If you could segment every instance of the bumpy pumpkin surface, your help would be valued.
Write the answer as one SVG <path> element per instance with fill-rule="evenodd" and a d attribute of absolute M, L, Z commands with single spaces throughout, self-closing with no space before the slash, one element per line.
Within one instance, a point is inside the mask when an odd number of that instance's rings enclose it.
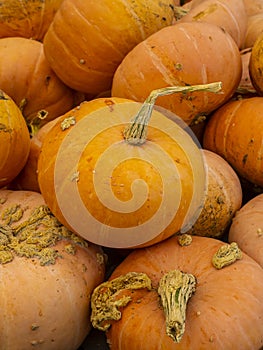
<path fill-rule="evenodd" d="M 155 350 L 160 349 L 175 350 L 184 349 L 199 350 L 228 350 L 237 349 L 244 350 L 261 348 L 263 344 L 263 305 L 262 301 L 263 271 L 259 264 L 243 252 L 236 261 L 219 269 L 215 267 L 215 257 L 218 252 L 227 251 L 229 245 L 212 238 L 193 236 L 191 244 L 183 246 L 178 243 L 178 237 L 174 236 L 166 241 L 147 248 L 137 250 L 129 254 L 111 275 L 110 281 L 119 280 L 127 278 L 125 284 L 117 283 L 110 289 L 110 284 L 92 295 L 92 303 L 96 312 L 96 301 L 94 294 L 100 301 L 104 297 L 109 302 L 105 310 L 98 314 L 99 318 L 94 317 L 93 321 L 101 321 L 101 326 L 110 325 L 106 333 L 111 350 L 131 350 L 144 349 L 146 343 L 148 349 Z M 180 271 L 187 275 L 193 275 L 196 279 L 195 290 L 188 301 L 186 308 L 185 328 L 181 339 L 176 341 L 166 332 L 166 328 L 178 335 L 183 328 L 178 305 L 185 306 L 185 300 L 181 293 L 188 290 L 188 283 L 179 284 L 174 285 L 172 281 L 167 288 L 165 296 L 171 303 L 167 314 L 175 316 L 170 320 L 170 326 L 166 321 L 163 305 L 159 296 L 160 282 L 166 274 Z M 221 254 L 222 260 L 227 261 L 228 255 Z M 116 316 L 114 320 L 109 316 Z"/>
<path fill-rule="evenodd" d="M 144 101 L 152 90 L 168 86 L 202 84 L 221 81 L 223 86 L 221 94 L 202 93 L 198 92 L 193 93 L 190 98 L 177 95 L 164 96 L 159 99 L 156 104 L 174 112 L 188 124 L 201 115 L 210 113 L 230 98 L 239 84 L 242 72 L 242 65 L 239 50 L 233 39 L 225 32 L 216 25 L 200 22 L 180 23 L 161 29 L 139 44 L 127 54 L 114 74 L 112 89 L 112 96 L 132 99 L 138 101 Z"/>
<path fill-rule="evenodd" d="M 28 191 L 18 191 L 0 190 L 0 306 L 1 310 L 0 321 L 0 350 L 10 350 L 38 348 L 46 350 L 77 350 L 91 329 L 91 324 L 89 320 L 90 306 L 90 295 L 95 286 L 103 281 L 105 264 L 104 255 L 99 247 L 86 242 L 78 237 L 61 225 L 48 209 L 42 197 L 39 193 Z"/>
<path fill-rule="evenodd" d="M 0 37 L 20 37 L 31 38 L 37 40 L 42 40 L 57 10 L 63 1 L 61 0 L 1 0 L 0 4 L 1 8 L 0 17 Z"/>
<path fill-rule="evenodd" d="M 61 80 L 74 89 L 95 95 L 110 89 L 114 72 L 126 54 L 137 44 L 156 31 L 173 22 L 173 0 L 134 0 L 117 1 L 103 0 L 97 1 L 65 0 L 61 5 L 44 39 L 44 47 L 46 56 L 51 66 Z"/>
<path fill-rule="evenodd" d="M 0 153 L 0 188 L 1 188 L 9 184 L 18 174 L 24 166 L 28 158 L 30 147 L 30 135 L 24 118 L 20 110 L 11 97 L 10 97 L 4 92 L 0 90 L 0 146 L 1 144 Z"/>

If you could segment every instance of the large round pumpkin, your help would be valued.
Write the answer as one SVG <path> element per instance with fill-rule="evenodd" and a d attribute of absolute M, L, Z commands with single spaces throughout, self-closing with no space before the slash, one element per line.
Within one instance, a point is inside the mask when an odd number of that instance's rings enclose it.
<path fill-rule="evenodd" d="M 0 22 L 0 37 L 16 37 L 16 36 L 35 39 L 36 40 L 42 40 L 57 10 L 63 1 L 61 0 L 3 0 L 1 1 Z"/>
<path fill-rule="evenodd" d="M 19 37 L 0 38 L 0 68 L 0 83 L 1 89 L 5 91 L 16 103 L 20 108 L 24 116 L 28 123 L 35 122 L 41 122 L 42 124 L 64 113 L 73 107 L 74 99 L 73 93 L 71 89 L 61 82 L 52 70 L 44 55 L 42 43 L 31 39 Z"/>
<path fill-rule="evenodd" d="M 188 132 L 183 129 L 180 118 L 171 120 L 161 111 L 154 110 L 147 125 L 140 121 L 141 113 L 148 105 L 121 98 L 101 98 L 86 102 L 62 116 L 47 134 L 44 139 L 38 161 L 38 180 L 41 192 L 54 215 L 63 223 L 83 237 L 100 245 L 118 248 L 136 247 L 155 243 L 166 238 L 181 229 L 185 229 L 196 220 L 203 202 L 206 184 L 203 156 L 196 142 Z M 135 127 L 136 138 L 131 141 L 125 130 Z M 135 116 L 139 116 L 138 123 L 130 123 Z"/>
<path fill-rule="evenodd" d="M 64 83 L 76 90 L 95 95 L 110 89 L 114 72 L 123 58 L 136 44 L 163 27 L 171 24 L 173 20 L 173 0 L 167 0 L 156 1 L 152 0 L 118 1 L 104 0 L 97 1 L 69 0 L 64 0 L 56 14 L 54 19 L 48 30 L 44 40 L 44 47 L 46 56 L 52 68 Z"/>
<path fill-rule="evenodd" d="M 229 230 L 229 242 L 237 242 L 241 249 L 249 255 L 263 267 L 263 194 L 259 194 L 251 199 L 236 213 L 232 223 Z"/>
<path fill-rule="evenodd" d="M 45 350 L 77 350 L 91 329 L 91 324 L 89 319 L 90 309 L 90 295 L 94 288 L 104 280 L 104 274 L 105 264 L 104 255 L 100 247 L 87 243 L 61 225 L 50 212 L 45 203 L 42 196 L 38 193 L 29 191 L 18 191 L 0 190 L 0 225 L 1 229 L 0 264 L 0 349 L 12 350 L 38 348 Z"/>
<path fill-rule="evenodd" d="M 28 158 L 30 147 L 30 135 L 24 118 L 20 110 L 13 100 L 4 92 L 0 90 L 0 188 L 1 188 L 9 184 L 18 174 L 24 166 Z"/>
<path fill-rule="evenodd" d="M 138 101 L 144 101 L 151 91 L 163 87 L 175 85 L 189 85 L 210 83 L 216 81 L 221 81 L 223 86 L 221 94 L 202 93 L 198 92 L 193 93 L 190 98 L 177 95 L 173 95 L 160 97 L 156 104 L 172 111 L 189 124 L 198 116 L 210 113 L 230 98 L 235 91 L 240 81 L 242 73 L 242 65 L 239 50 L 233 39 L 219 27 L 209 23 L 195 22 L 193 23 L 180 23 L 161 29 L 139 44 L 128 53 L 114 74 L 112 89 L 112 96 L 132 99 Z"/>
<path fill-rule="evenodd" d="M 221 107 L 214 113 L 210 117 L 206 126 L 203 139 L 203 146 L 207 149 L 219 154 L 234 168 L 239 175 L 248 181 L 259 186 L 263 186 L 263 179 L 262 175 L 263 169 L 263 160 L 262 156 L 263 148 L 263 97 L 256 97 L 246 98 L 238 100 L 230 101 Z"/>
<path fill-rule="evenodd" d="M 178 242 L 178 238 L 174 236 L 166 241 L 144 249 L 138 249 L 130 254 L 116 268 L 108 281 L 95 289 L 92 296 L 92 320 L 95 327 L 106 330 L 106 334 L 111 350 L 134 350 L 147 348 L 153 350 L 161 349 L 172 350 L 234 350 L 259 350 L 263 345 L 263 306 L 262 299 L 263 277 L 263 270 L 258 263 L 244 253 L 231 259 L 227 259 L 229 252 L 238 251 L 238 247 L 234 244 L 231 246 L 213 238 L 193 236 L 191 244 L 182 247 Z M 218 257 L 222 252 L 221 258 L 230 264 L 220 269 L 216 268 Z"/>

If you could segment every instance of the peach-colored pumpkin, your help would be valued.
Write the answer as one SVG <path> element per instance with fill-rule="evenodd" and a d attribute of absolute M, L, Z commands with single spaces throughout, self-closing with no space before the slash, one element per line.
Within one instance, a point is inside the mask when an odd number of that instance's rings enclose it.
<path fill-rule="evenodd" d="M 0 348 L 11 350 L 38 348 L 45 350 L 77 350 L 92 328 L 89 320 L 90 306 L 90 296 L 94 288 L 104 280 L 105 264 L 104 255 L 100 247 L 87 243 L 68 231 L 54 218 L 46 206 L 42 196 L 38 193 L 30 191 L 20 191 L 0 190 L 0 214 L 1 236 L 0 261 Z"/>
<path fill-rule="evenodd" d="M 257 39 L 259 35 L 263 33 L 263 10 L 262 12 L 249 16 L 248 17 L 247 27 L 243 48 L 252 48 Z"/>

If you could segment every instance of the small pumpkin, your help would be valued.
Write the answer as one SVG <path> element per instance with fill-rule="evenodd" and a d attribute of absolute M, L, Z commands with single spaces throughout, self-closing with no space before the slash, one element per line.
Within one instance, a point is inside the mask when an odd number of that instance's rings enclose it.
<path fill-rule="evenodd" d="M 263 10 L 262 12 L 252 15 L 248 17 L 247 28 L 244 43 L 243 48 L 252 48 L 257 39 L 263 32 Z"/>
<path fill-rule="evenodd" d="M 262 175 L 263 167 L 262 150 L 263 144 L 263 98 L 259 96 L 230 101 L 221 107 L 210 116 L 205 129 L 203 140 L 203 147 L 220 155 L 232 166 L 239 176 L 256 185 L 263 186 L 263 179 Z"/>
<path fill-rule="evenodd" d="M 13 0 L 1 0 L 0 25 L 0 37 L 20 37 L 31 38 L 40 41 L 42 41 L 47 30 L 54 17 L 55 14 L 62 2 L 62 0 Z"/>
<path fill-rule="evenodd" d="M 118 98 L 99 98 L 84 103 L 60 117 L 57 122 L 44 138 L 38 162 L 38 180 L 41 192 L 53 214 L 66 226 L 86 239 L 100 245 L 115 248 L 132 248 L 155 243 L 170 236 L 196 219 L 204 196 L 204 189 L 206 185 L 203 158 L 199 148 L 192 136 L 182 126 L 182 121 L 174 115 L 174 120 L 169 119 L 163 111 L 153 109 L 153 103 L 157 97 L 155 92 L 142 104 L 131 100 Z M 210 85 L 212 91 L 220 91 L 220 84 L 215 84 L 185 87 L 175 87 L 168 89 L 160 89 L 161 93 L 176 92 L 190 95 L 197 88 L 206 91 Z M 143 231 L 148 226 L 147 233 Z"/>
<path fill-rule="evenodd" d="M 91 329 L 91 324 L 89 318 L 91 293 L 96 286 L 104 280 L 105 264 L 105 257 L 100 247 L 87 243 L 61 225 L 50 212 L 40 194 L 32 191 L 22 191 L 0 190 L 0 226 L 1 230 L 0 265 L 0 306 L 1 310 L 0 321 L 0 349 L 29 349 L 38 347 L 44 350 L 77 350 Z"/>
<path fill-rule="evenodd" d="M 161 349 L 173 350 L 186 349 L 196 350 L 205 349 L 217 350 L 248 349 L 260 349 L 263 344 L 263 325 L 262 321 L 263 313 L 262 293 L 263 283 L 263 270 L 256 261 L 241 251 L 236 244 L 226 244 L 214 238 L 193 236 L 190 244 L 182 246 L 176 235 L 167 240 L 149 247 L 133 251 L 115 268 L 108 281 L 104 282 L 93 290 L 91 301 L 92 309 L 91 319 L 94 326 L 101 330 L 106 330 L 106 336 L 112 350 L 131 350 L 144 349 L 146 343 L 148 349 L 154 350 Z"/>
<path fill-rule="evenodd" d="M 20 110 L 11 97 L 10 97 L 4 92 L 0 90 L 0 146 L 1 144 L 0 153 L 0 188 L 1 188 L 7 185 L 15 178 L 25 165 L 29 154 L 30 146 L 30 135 L 24 118 Z"/>
<path fill-rule="evenodd" d="M 204 84 L 219 81 L 223 82 L 221 94 L 202 93 L 198 92 L 193 93 L 190 98 L 179 95 L 162 96 L 156 103 L 178 115 L 186 124 L 190 124 L 197 118 L 210 113 L 229 99 L 234 93 L 240 81 L 242 73 L 242 63 L 238 47 L 230 35 L 217 26 L 209 23 L 202 22 L 176 23 L 158 31 L 139 44 L 127 54 L 119 66 L 114 75 L 112 87 L 112 96 L 126 98 L 141 102 L 145 100 L 152 90 L 169 86 L 177 85 L 188 86 L 186 85 Z"/>
<path fill-rule="evenodd" d="M 228 240 L 231 242 L 235 241 L 244 252 L 250 256 L 256 261 L 263 267 L 263 202 L 263 193 L 256 195 L 242 206 L 241 209 L 237 211 L 234 218 L 229 230 Z"/>
<path fill-rule="evenodd" d="M 259 35 L 252 48 L 249 64 L 249 72 L 251 81 L 255 89 L 260 96 L 263 96 L 263 81 L 262 77 L 263 61 L 263 33 Z"/>
<path fill-rule="evenodd" d="M 120 0 L 113 2 L 109 0 L 92 1 L 72 0 L 64 0 L 61 5 L 44 38 L 44 48 L 46 57 L 52 68 L 61 80 L 73 89 L 94 95 L 110 90 L 114 72 L 126 54 L 139 42 L 160 29 L 173 23 L 173 0 L 163 0 L 159 1 L 151 0 L 137 0 L 124 2 Z"/>
<path fill-rule="evenodd" d="M 42 125 L 47 122 L 64 113 L 73 107 L 74 99 L 74 95 L 71 89 L 61 82 L 52 70 L 45 57 L 43 50 L 43 44 L 35 40 L 19 37 L 0 38 L 0 68 L 0 83 L 1 89 L 5 91 L 16 103 L 20 108 L 28 124 L 35 123 Z"/>
<path fill-rule="evenodd" d="M 186 233 L 201 236 L 207 236 L 217 238 L 222 238 L 229 228 L 233 217 L 242 204 L 242 189 L 239 178 L 231 166 L 222 157 L 215 153 L 207 150 L 203 150 L 205 163 L 207 167 L 207 179 L 208 183 L 205 202 L 201 212 L 198 218 L 191 229 Z"/>
<path fill-rule="evenodd" d="M 248 18 L 245 7 L 243 1 L 237 0 L 212 0 L 198 1 L 192 0 L 190 3 L 190 9 L 178 20 L 181 22 L 193 22 L 198 21 L 211 23 L 219 26 L 229 33 L 232 37 L 236 43 L 239 48 L 243 47 L 244 42 L 247 28 L 247 24 Z"/>

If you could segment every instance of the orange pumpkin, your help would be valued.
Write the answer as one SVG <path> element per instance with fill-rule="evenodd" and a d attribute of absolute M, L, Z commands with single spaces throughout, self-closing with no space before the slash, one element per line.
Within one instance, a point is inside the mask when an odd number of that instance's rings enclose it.
<path fill-rule="evenodd" d="M 191 5 L 190 9 L 180 18 L 179 22 L 193 22 L 197 21 L 211 23 L 219 26 L 229 33 L 235 41 L 239 48 L 243 47 L 245 37 L 247 28 L 247 15 L 245 7 L 243 1 L 237 0 L 213 0 L 197 1 L 193 0 L 190 3 Z"/>
<path fill-rule="evenodd" d="M 235 216 L 229 230 L 228 239 L 230 243 L 234 241 L 238 243 L 239 247 L 256 261 L 263 267 L 263 201 L 263 194 L 258 194 L 253 198 L 248 201 L 240 210 L 236 212 Z"/>
<path fill-rule="evenodd" d="M 211 115 L 206 125 L 203 141 L 204 148 L 219 154 L 234 168 L 239 175 L 248 181 L 259 186 L 263 186 L 263 179 L 262 175 L 263 169 L 263 161 L 262 157 L 263 147 L 263 98 L 258 96 L 256 97 L 246 98 L 234 101 L 230 101 L 221 107 Z"/>
<path fill-rule="evenodd" d="M 147 102 L 143 105 L 130 100 L 117 98 L 101 98 L 86 102 L 62 116 L 44 138 L 38 162 L 38 180 L 41 192 L 52 212 L 61 222 L 84 238 L 100 245 L 115 248 L 132 248 L 155 243 L 164 239 L 192 223 L 198 215 L 203 198 L 206 184 L 203 157 L 195 141 L 181 126 L 181 120 L 171 120 L 161 111 L 153 110 L 149 121 L 145 109 L 152 105 Z M 141 231 L 147 226 L 147 232 Z M 131 123 L 133 116 L 136 120 Z M 186 87 L 187 91 L 193 87 Z M 147 120 L 143 120 L 146 114 Z"/>
<path fill-rule="evenodd" d="M 93 291 L 91 302 L 92 308 L 92 321 L 94 326 L 100 329 L 107 329 L 106 336 L 112 350 L 128 350 L 149 349 L 184 350 L 189 349 L 194 350 L 207 349 L 205 350 L 260 349 L 263 345 L 263 306 L 262 299 L 263 277 L 263 269 L 250 257 L 244 253 L 228 260 L 226 252 L 238 250 L 235 244 L 231 246 L 213 238 L 193 236 L 191 244 L 182 247 L 178 242 L 178 237 L 174 237 L 150 247 L 136 250 L 131 253 L 119 264 L 110 277 L 109 281 L 104 282 Z M 233 263 L 220 269 L 216 268 L 218 261 L 218 254 L 222 253 L 221 258 L 227 263 Z"/>
<path fill-rule="evenodd" d="M 38 193 L 29 191 L 18 191 L 0 190 L 0 214 L 1 236 L 0 261 L 0 305 L 1 309 L 0 322 L 0 343 L 2 349 L 27 349 L 37 347 L 47 350 L 53 350 L 64 349 L 77 350 L 91 329 L 91 324 L 89 319 L 90 307 L 90 295 L 94 288 L 104 280 L 105 260 L 101 248 L 86 242 L 70 232 L 57 221 L 46 206 L 42 196 Z"/>
<path fill-rule="evenodd" d="M 218 238 L 222 238 L 228 229 L 237 210 L 240 209 L 242 202 L 242 188 L 238 176 L 229 164 L 222 157 L 215 153 L 207 150 L 203 150 L 205 162 L 207 167 L 207 179 L 208 183 L 205 202 L 201 212 L 198 218 L 191 229 L 186 233 L 194 235 L 205 236 Z"/>
<path fill-rule="evenodd" d="M 112 96 L 132 99 L 138 101 L 144 101 L 151 91 L 159 88 L 176 85 L 184 85 L 204 84 L 216 81 L 222 81 L 222 94 L 217 94 L 194 92 L 190 98 L 179 95 L 161 96 L 156 103 L 176 114 L 189 124 L 196 118 L 210 113 L 229 99 L 234 93 L 240 81 L 242 73 L 242 63 L 237 45 L 229 35 L 217 26 L 209 23 L 199 22 L 193 23 L 179 23 L 162 29 L 139 44 L 127 54 L 114 74 L 112 89 Z"/>
<path fill-rule="evenodd" d="M 1 69 L 0 74 L 0 86 L 16 103 L 22 111 L 27 123 L 40 122 L 42 126 L 45 123 L 64 113 L 73 107 L 74 99 L 73 92 L 59 80 L 50 67 L 44 55 L 43 48 L 43 44 L 35 40 L 20 37 L 0 38 L 0 65 Z"/>
<path fill-rule="evenodd" d="M 0 90 L 0 146 L 1 144 L 0 153 L 0 188 L 1 188 L 9 184 L 18 174 L 24 166 L 27 160 L 30 148 L 30 135 L 25 121 L 21 112 L 15 103 L 7 94 Z"/>
<path fill-rule="evenodd" d="M 16 36 L 35 39 L 41 41 L 43 38 L 55 14 L 63 0 L 3 0 L 1 1 L 0 24 L 0 37 L 16 37 Z"/>
<path fill-rule="evenodd" d="M 252 48 L 249 64 L 249 72 L 251 81 L 255 89 L 260 96 L 263 96 L 263 81 L 262 77 L 263 63 L 263 33 L 261 33 L 258 37 L 254 44 Z"/>
<path fill-rule="evenodd" d="M 248 17 L 248 21 L 246 33 L 244 43 L 243 48 L 252 48 L 257 39 L 263 32 L 263 12 L 259 12 L 261 13 L 258 13 Z"/>
<path fill-rule="evenodd" d="M 248 0 L 243 0 L 248 16 L 250 16 L 258 13 L 263 12 L 263 1 L 261 0 L 252 0 L 254 1 Z"/>
<path fill-rule="evenodd" d="M 118 1 L 113 2 L 109 0 L 92 1 L 72 0 L 64 0 L 56 14 L 55 18 L 50 26 L 44 39 L 44 48 L 46 56 L 52 68 L 64 83 L 76 90 L 95 95 L 110 90 L 114 72 L 124 57 L 136 44 L 163 27 L 171 24 L 173 20 L 173 0 L 156 1 L 152 0 Z"/>

